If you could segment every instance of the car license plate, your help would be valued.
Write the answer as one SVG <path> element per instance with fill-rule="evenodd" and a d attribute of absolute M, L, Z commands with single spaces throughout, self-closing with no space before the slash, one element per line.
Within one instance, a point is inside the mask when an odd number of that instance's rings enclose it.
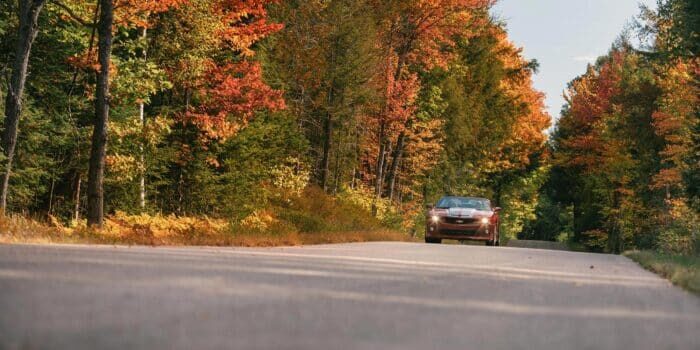
<path fill-rule="evenodd" d="M 458 224 L 462 224 L 465 222 L 462 220 L 457 220 L 456 223 Z"/>

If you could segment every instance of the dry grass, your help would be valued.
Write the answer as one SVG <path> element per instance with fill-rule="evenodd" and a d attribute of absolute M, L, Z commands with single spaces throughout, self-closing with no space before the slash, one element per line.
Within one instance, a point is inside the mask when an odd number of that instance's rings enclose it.
<path fill-rule="evenodd" d="M 0 219 L 0 244 L 21 243 L 69 243 L 125 245 L 174 246 L 226 246 L 259 247 L 290 246 L 313 244 L 340 243 L 380 241 L 407 241 L 411 238 L 406 234 L 391 230 L 379 229 L 356 231 L 310 232 L 300 232 L 294 229 L 286 229 L 275 232 L 245 232 L 238 226 L 234 227 L 225 221 L 216 219 L 167 216 L 153 216 L 145 215 L 131 216 L 118 213 L 107 219 L 104 229 L 98 231 L 81 226 L 74 228 L 65 227 L 53 220 L 53 224 L 30 219 L 20 216 L 10 216 Z"/>
<path fill-rule="evenodd" d="M 641 266 L 666 278 L 675 284 L 697 294 L 700 294 L 700 256 L 682 255 L 670 255 L 647 251 L 628 251 L 624 255 L 638 262 Z"/>
<path fill-rule="evenodd" d="M 155 215 L 129 215 L 119 212 L 107 218 L 103 230 L 88 229 L 84 222 L 69 228 L 55 218 L 51 218 L 46 223 L 16 215 L 0 218 L 0 243 L 67 243 L 172 246 L 234 246 L 261 247 L 377 241 L 411 241 L 411 236 L 396 230 L 388 229 L 362 207 L 328 195 L 318 188 L 310 187 L 300 196 L 278 200 L 252 213 L 242 220 L 235 222 L 205 217 L 186 217 Z"/>
<path fill-rule="evenodd" d="M 68 236 L 60 229 L 19 215 L 14 215 L 10 216 L 0 216 L 0 242 L 5 244 L 12 243 L 75 243 L 70 241 Z"/>

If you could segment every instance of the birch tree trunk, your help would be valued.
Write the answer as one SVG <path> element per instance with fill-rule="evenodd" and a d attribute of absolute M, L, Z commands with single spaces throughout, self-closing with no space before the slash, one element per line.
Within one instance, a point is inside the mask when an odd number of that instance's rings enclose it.
<path fill-rule="evenodd" d="M 139 146 L 139 164 L 140 168 L 139 189 L 139 205 L 141 210 L 144 211 L 146 207 L 146 191 L 145 174 L 146 170 L 145 157 L 145 140 Z M 139 105 L 139 119 L 142 130 L 145 129 L 145 117 L 144 110 L 145 106 L 142 101 Z M 144 27 L 142 31 L 142 36 L 143 40 L 147 40 L 147 29 Z M 144 48 L 143 56 L 144 64 L 147 58 L 147 53 L 146 48 Z"/>

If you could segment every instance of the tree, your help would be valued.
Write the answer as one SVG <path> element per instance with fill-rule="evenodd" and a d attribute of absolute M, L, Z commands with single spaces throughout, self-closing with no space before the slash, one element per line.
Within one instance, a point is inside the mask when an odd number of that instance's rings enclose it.
<path fill-rule="evenodd" d="M 378 198 L 382 195 L 384 185 L 389 184 L 388 196 L 393 197 L 394 185 L 399 163 L 403 155 L 406 142 L 406 132 L 402 130 L 414 122 L 411 114 L 406 118 L 391 116 L 390 101 L 394 92 L 400 90 L 401 86 L 413 79 L 410 73 L 403 73 L 407 65 L 418 64 L 429 69 L 434 66 L 445 67 L 453 56 L 449 49 L 455 45 L 455 38 L 468 37 L 470 29 L 483 24 L 483 16 L 477 16 L 493 3 L 487 0 L 420 0 L 397 3 L 391 1 L 381 6 L 386 6 L 383 10 L 390 14 L 386 21 L 385 44 L 388 51 L 388 67 L 392 68 L 393 77 L 387 80 L 389 84 L 397 84 L 397 87 L 387 86 L 386 104 L 384 110 L 380 113 L 379 150 L 375 175 L 375 192 Z M 385 132 L 393 127 L 389 124 L 398 120 L 398 135 L 393 146 L 386 143 L 392 139 Z M 392 158 L 390 167 L 385 171 L 388 155 Z M 386 149 L 394 149 L 388 153 Z"/>
<path fill-rule="evenodd" d="M 114 7 L 113 0 L 99 0 L 100 12 L 100 18 L 98 26 L 98 55 L 99 67 L 97 78 L 94 127 L 92 139 L 88 177 L 88 210 L 87 219 L 90 226 L 102 227 L 104 216 L 104 177 L 110 105 L 110 69 L 113 35 L 112 30 L 114 19 Z"/>
<path fill-rule="evenodd" d="M 26 81 L 32 45 L 38 33 L 38 18 L 46 0 L 20 1 L 19 14 L 20 21 L 15 53 L 15 57 L 8 89 L 5 106 L 5 112 L 4 127 L 2 135 L 2 144 L 5 157 L 5 166 L 0 194 L 0 213 L 4 215 L 7 205 L 7 200 L 10 179 L 17 141 L 18 127 L 22 109 L 22 102 Z"/>
<path fill-rule="evenodd" d="M 273 38 L 265 55 L 271 72 L 276 72 L 273 76 L 285 90 L 286 97 L 291 111 L 307 135 L 311 146 L 310 154 L 316 182 L 327 191 L 337 192 L 341 179 L 355 176 L 353 169 L 357 167 L 357 150 L 363 132 L 360 123 L 361 115 L 373 107 L 379 91 L 369 82 L 377 75 L 379 54 L 377 47 L 378 31 L 375 23 L 379 14 L 368 14 L 367 10 L 372 4 L 367 0 L 335 0 L 326 2 L 312 1 L 287 1 L 274 8 L 274 16 L 285 23 L 285 29 Z"/>

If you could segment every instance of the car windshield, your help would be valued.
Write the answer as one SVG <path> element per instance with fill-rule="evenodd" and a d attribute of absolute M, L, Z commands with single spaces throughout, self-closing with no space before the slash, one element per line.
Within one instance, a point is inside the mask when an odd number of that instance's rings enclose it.
<path fill-rule="evenodd" d="M 466 208 L 480 210 L 490 210 L 490 204 L 488 200 L 479 198 L 448 197 L 444 197 L 438 202 L 436 207 L 445 209 L 452 208 Z"/>

